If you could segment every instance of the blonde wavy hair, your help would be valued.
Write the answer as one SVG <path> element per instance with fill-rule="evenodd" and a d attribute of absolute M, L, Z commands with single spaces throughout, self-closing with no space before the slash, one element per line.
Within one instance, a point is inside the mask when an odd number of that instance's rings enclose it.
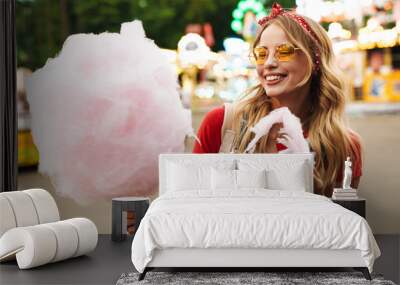
<path fill-rule="evenodd" d="M 339 173 L 343 171 L 343 162 L 348 155 L 354 160 L 356 154 L 352 146 L 350 134 L 344 120 L 345 98 L 345 91 L 346 85 L 342 74 L 334 62 L 332 46 L 327 34 L 319 24 L 307 17 L 303 17 L 307 22 L 318 38 L 318 43 L 294 20 L 287 16 L 279 15 L 260 29 L 253 44 L 253 48 L 259 43 L 262 32 L 271 24 L 275 24 L 282 28 L 291 43 L 298 47 L 306 55 L 308 63 L 306 76 L 297 86 L 301 86 L 311 80 L 309 97 L 311 108 L 306 120 L 302 122 L 303 128 L 308 129 L 308 137 L 311 149 L 315 154 L 314 181 L 315 193 L 330 196 L 333 188 L 336 184 L 336 179 Z M 236 105 L 233 123 L 233 129 L 237 135 L 234 143 L 235 151 L 240 153 L 244 151 L 254 135 L 249 129 L 274 108 L 274 101 L 266 95 L 264 88 L 259 84 L 248 91 Z M 254 151 L 260 153 L 266 152 L 268 136 L 264 136 L 260 139 Z M 318 47 L 320 54 L 320 64 L 319 71 L 313 73 L 314 51 Z"/>

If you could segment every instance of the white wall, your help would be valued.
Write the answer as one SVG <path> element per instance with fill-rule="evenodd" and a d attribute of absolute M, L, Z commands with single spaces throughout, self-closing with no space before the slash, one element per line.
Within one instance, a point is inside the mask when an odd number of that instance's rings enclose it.
<path fill-rule="evenodd" d="M 367 199 L 367 219 L 374 233 L 384 234 L 389 233 L 400 233 L 400 114 L 395 115 L 373 115 L 354 117 L 350 117 L 349 123 L 352 128 L 361 135 L 364 143 L 364 156 L 363 175 L 359 187 L 360 195 Z"/>

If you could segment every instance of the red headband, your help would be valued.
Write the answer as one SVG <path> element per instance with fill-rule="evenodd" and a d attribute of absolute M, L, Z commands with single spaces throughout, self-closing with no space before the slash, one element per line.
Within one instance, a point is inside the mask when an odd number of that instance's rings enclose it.
<path fill-rule="evenodd" d="M 315 70 L 313 71 L 318 71 L 320 66 L 320 53 L 318 47 L 318 42 L 319 44 L 318 38 L 314 31 L 311 28 L 305 19 L 299 15 L 285 11 L 284 10 L 277 2 L 272 5 L 272 9 L 269 15 L 264 17 L 257 22 L 261 26 L 265 25 L 266 23 L 280 15 L 289 17 L 294 20 L 308 33 L 315 43 L 315 49 L 314 53 L 315 57 Z"/>

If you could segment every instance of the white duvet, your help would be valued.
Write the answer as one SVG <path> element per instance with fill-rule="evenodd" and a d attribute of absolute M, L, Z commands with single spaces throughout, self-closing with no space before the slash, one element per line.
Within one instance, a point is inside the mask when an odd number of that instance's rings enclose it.
<path fill-rule="evenodd" d="M 132 261 L 136 269 L 141 273 L 151 260 L 155 249 L 174 248 L 258 248 L 345 249 L 359 249 L 367 267 L 371 273 L 374 261 L 380 255 L 380 251 L 372 234 L 370 227 L 364 218 L 334 203 L 327 198 L 319 195 L 297 191 L 286 191 L 255 189 L 248 189 L 239 191 L 210 193 L 194 191 L 174 192 L 165 194 L 153 201 L 149 209 L 140 224 L 132 244 Z"/>

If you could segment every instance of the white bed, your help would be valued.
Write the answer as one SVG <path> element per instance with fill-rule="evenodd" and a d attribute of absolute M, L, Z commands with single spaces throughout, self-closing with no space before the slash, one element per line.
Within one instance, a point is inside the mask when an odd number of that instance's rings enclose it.
<path fill-rule="evenodd" d="M 160 197 L 154 200 L 138 228 L 132 244 L 132 261 L 137 270 L 142 273 L 140 279 L 144 278 L 146 271 L 156 267 L 295 267 L 353 267 L 362 270 L 366 278 L 370 279 L 374 261 L 381 254 L 366 220 L 322 196 L 313 194 L 313 154 L 162 154 L 159 160 L 159 181 Z"/>

